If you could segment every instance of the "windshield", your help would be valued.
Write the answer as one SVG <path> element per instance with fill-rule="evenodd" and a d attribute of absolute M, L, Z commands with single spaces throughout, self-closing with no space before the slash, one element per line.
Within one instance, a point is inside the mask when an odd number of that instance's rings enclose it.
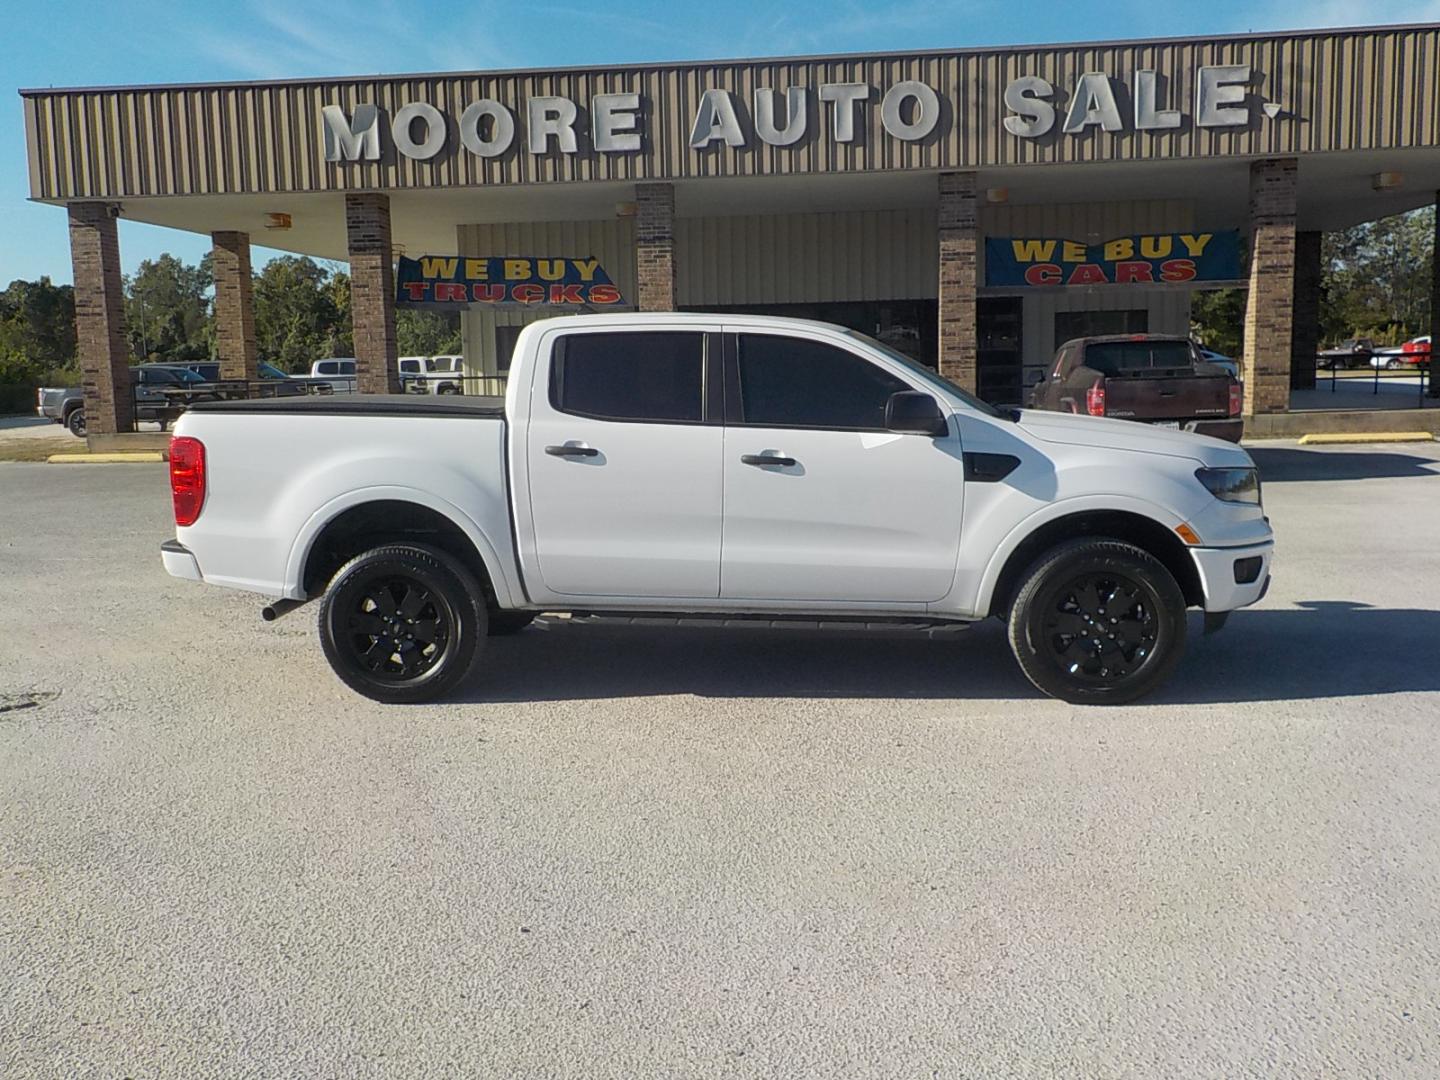
<path fill-rule="evenodd" d="M 876 350 L 898 363 L 930 385 L 946 393 L 957 397 L 978 411 L 993 417 L 1001 417 L 1002 413 L 994 407 L 930 368 L 920 363 L 904 353 L 856 330 L 846 330 L 848 335 Z"/>
<path fill-rule="evenodd" d="M 258 373 L 261 378 L 270 379 L 282 379 L 288 377 L 283 372 L 270 363 L 262 362 L 258 366 Z"/>

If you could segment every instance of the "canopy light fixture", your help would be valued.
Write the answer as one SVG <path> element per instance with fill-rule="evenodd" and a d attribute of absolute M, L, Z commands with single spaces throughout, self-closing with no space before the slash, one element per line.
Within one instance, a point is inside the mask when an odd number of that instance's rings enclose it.
<path fill-rule="evenodd" d="M 1387 171 L 1374 174 L 1371 179 L 1373 189 L 1377 191 L 1385 191 L 1397 189 L 1404 184 L 1404 174 L 1397 171 Z"/>
<path fill-rule="evenodd" d="M 267 213 L 267 218 L 265 228 L 272 230 L 289 230 L 292 225 L 292 219 L 290 213 L 276 212 Z"/>
<path fill-rule="evenodd" d="M 1009 192 L 1008 187 L 992 187 L 985 190 L 985 198 L 988 203 L 997 204 L 1002 204 L 1008 202 L 1009 198 Z"/>

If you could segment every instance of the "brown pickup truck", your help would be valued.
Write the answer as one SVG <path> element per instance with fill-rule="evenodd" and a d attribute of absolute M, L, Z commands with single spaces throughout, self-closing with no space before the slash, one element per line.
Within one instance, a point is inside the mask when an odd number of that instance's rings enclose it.
<path fill-rule="evenodd" d="M 1133 420 L 1240 442 L 1243 426 L 1241 416 L 1242 384 L 1223 368 L 1204 361 L 1190 339 L 1179 336 L 1140 334 L 1073 339 L 1060 347 L 1050 371 L 1031 389 L 1030 408 Z"/>

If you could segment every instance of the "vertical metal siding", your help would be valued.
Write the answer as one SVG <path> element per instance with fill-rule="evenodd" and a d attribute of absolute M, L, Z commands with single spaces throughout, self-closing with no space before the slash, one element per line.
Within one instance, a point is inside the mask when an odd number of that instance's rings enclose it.
<path fill-rule="evenodd" d="M 969 169 L 1032 163 L 1151 160 L 1223 155 L 1246 157 L 1440 145 L 1440 26 L 1421 26 L 1195 41 L 1162 41 L 965 52 L 665 65 L 597 70 L 459 74 L 282 83 L 25 92 L 31 195 L 50 200 L 155 195 L 384 189 L 919 169 Z M 1039 74 L 1068 96 L 1081 72 L 1100 70 L 1126 85 L 1140 68 L 1157 68 L 1166 79 L 1165 105 L 1183 110 L 1188 121 L 1175 131 L 1103 133 L 1024 140 L 1004 131 L 1004 86 L 1020 75 Z M 836 81 L 864 81 L 874 88 L 860 138 L 847 145 L 832 140 L 829 110 L 812 98 L 808 136 L 790 148 L 767 147 L 751 133 L 746 146 L 691 150 L 687 140 L 700 96 L 713 87 L 732 91 L 748 117 L 756 87 L 808 87 Z M 430 101 L 452 125 L 445 149 L 431 161 L 415 162 L 388 149 L 378 162 L 324 162 L 320 107 L 374 102 L 390 115 L 408 101 Z M 597 92 L 641 93 L 645 136 L 640 152 L 599 155 L 583 139 L 578 153 L 531 155 L 524 147 L 525 105 L 533 95 L 569 95 L 584 110 Z M 1241 128 L 1201 130 L 1193 125 L 1196 70 L 1203 64 L 1246 62 L 1257 71 L 1257 96 L 1282 106 L 1286 114 Z M 905 143 L 880 128 L 879 98 L 890 85 L 912 77 L 933 86 L 948 105 L 939 133 L 929 140 Z M 502 101 L 517 115 L 517 149 L 485 160 L 461 150 L 454 127 L 465 104 L 483 96 Z"/>
<path fill-rule="evenodd" d="M 689 306 L 928 298 L 937 295 L 938 253 L 935 210 L 912 209 L 826 213 L 680 218 L 675 221 L 675 249 L 678 304 Z"/>

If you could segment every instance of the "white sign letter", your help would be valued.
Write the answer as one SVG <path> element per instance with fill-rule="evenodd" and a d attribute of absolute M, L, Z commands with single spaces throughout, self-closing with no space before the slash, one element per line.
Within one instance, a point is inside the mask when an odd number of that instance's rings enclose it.
<path fill-rule="evenodd" d="M 460 140 L 468 151 L 482 157 L 489 158 L 496 157 L 506 152 L 514 141 L 515 121 L 512 113 L 505 107 L 492 99 L 481 99 L 468 106 L 463 112 L 460 122 Z M 481 134 L 481 123 L 487 116 L 491 121 L 490 134 L 488 139 Z"/>
<path fill-rule="evenodd" d="M 577 148 L 574 126 L 578 111 L 574 102 L 563 96 L 539 96 L 528 99 L 528 149 L 533 154 L 543 154 L 547 152 L 551 135 L 557 139 L 560 151 L 573 154 Z"/>
<path fill-rule="evenodd" d="M 1250 111 L 1246 103 L 1246 87 L 1251 77 L 1250 65 L 1201 66 L 1197 73 L 1196 124 L 1201 127 L 1245 126 L 1250 120 Z"/>
<path fill-rule="evenodd" d="M 700 102 L 690 137 L 690 146 L 695 149 L 704 149 L 717 139 L 732 147 L 742 147 L 745 143 L 745 137 L 740 127 L 729 91 L 711 88 L 705 92 Z"/>
<path fill-rule="evenodd" d="M 757 88 L 755 92 L 754 120 L 757 133 L 763 142 L 777 146 L 788 146 L 797 142 L 805 135 L 807 124 L 807 91 L 801 87 L 789 87 L 786 92 L 786 123 L 782 126 L 776 126 L 775 91 L 771 88 Z"/>
<path fill-rule="evenodd" d="M 380 134 L 378 109 L 373 103 L 356 106 L 353 123 L 347 119 L 343 109 L 336 105 L 325 106 L 322 110 L 324 135 L 325 159 L 331 162 L 365 160 L 378 160 L 380 156 Z"/>
<path fill-rule="evenodd" d="M 637 129 L 640 98 L 638 93 L 595 94 L 591 101 L 593 145 L 597 151 L 616 152 L 637 151 L 641 149 L 641 137 Z"/>
<path fill-rule="evenodd" d="M 1117 132 L 1123 130 L 1123 125 L 1108 75 L 1100 72 L 1091 72 L 1082 75 L 1078 81 L 1063 129 L 1068 134 L 1082 133 L 1088 126 L 1099 124 L 1106 132 Z"/>
<path fill-rule="evenodd" d="M 869 99 L 872 87 L 864 83 L 832 83 L 820 85 L 819 98 L 821 102 L 833 103 L 832 118 L 832 128 L 835 141 L 845 143 L 855 141 L 855 105 Z"/>
<path fill-rule="evenodd" d="M 935 129 L 940 117 L 940 107 L 938 95 L 931 87 L 918 81 L 908 80 L 897 83 L 889 89 L 883 98 L 881 108 L 882 121 L 886 130 L 893 136 L 908 141 L 917 141 L 926 137 Z M 902 106 L 907 99 L 913 99 L 915 103 L 911 121 L 907 122 L 903 119 Z"/>
<path fill-rule="evenodd" d="M 392 122 L 392 138 L 398 150 L 406 156 L 414 159 L 427 160 L 435 156 L 444 146 L 447 133 L 445 118 L 435 107 L 427 103 L 418 102 L 405 105 L 395 115 Z M 412 137 L 412 127 L 415 120 L 425 124 L 425 137 L 417 143 Z"/>
<path fill-rule="evenodd" d="M 1178 128 L 1181 123 L 1181 115 L 1177 109 L 1157 110 L 1157 73 L 1149 68 L 1135 71 L 1134 84 L 1134 118 L 1136 130 L 1161 130 Z"/>
<path fill-rule="evenodd" d="M 1037 138 L 1048 134 L 1055 122 L 1055 107 L 1046 99 L 1055 92 L 1053 85 L 1041 77 L 1032 75 L 1018 78 L 1007 86 L 1004 97 L 1005 106 L 1017 115 L 1006 117 L 1003 122 L 1007 131 L 1021 138 Z"/>

